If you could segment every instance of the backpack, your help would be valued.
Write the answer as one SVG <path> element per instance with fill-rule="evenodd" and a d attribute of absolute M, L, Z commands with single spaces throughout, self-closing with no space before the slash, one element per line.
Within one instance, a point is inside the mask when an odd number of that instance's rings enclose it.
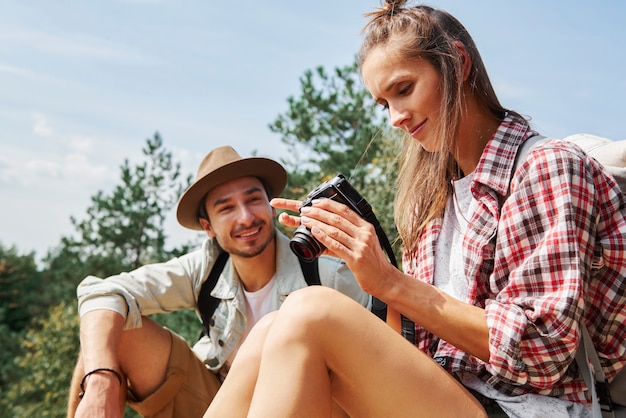
<path fill-rule="evenodd" d="M 220 302 L 220 299 L 213 297 L 211 294 L 229 257 L 229 253 L 221 251 L 206 281 L 202 284 L 198 298 L 198 308 L 202 322 L 202 331 L 199 338 L 205 335 L 209 336 L 209 329 L 211 318 Z M 306 282 L 308 286 L 315 285 L 321 285 L 319 274 L 318 261 L 318 257 L 309 262 L 298 257 L 299 262 Z M 386 316 L 386 304 L 376 298 L 372 298 L 372 303 L 371 312 L 381 319 L 385 320 Z"/>
<path fill-rule="evenodd" d="M 622 369 L 611 382 L 607 381 L 601 367 L 597 352 L 586 327 L 581 327 L 582 338 L 576 356 L 576 361 L 583 377 L 591 392 L 594 418 L 616 418 L 626 417 L 626 368 Z M 568 136 L 563 139 L 579 146 L 585 153 L 598 161 L 615 179 L 622 191 L 626 196 L 626 140 L 613 141 L 608 139 L 593 135 L 581 133 Z M 521 145 L 515 158 L 514 173 L 528 152 L 535 146 L 546 138 L 538 135 L 530 138 Z"/>

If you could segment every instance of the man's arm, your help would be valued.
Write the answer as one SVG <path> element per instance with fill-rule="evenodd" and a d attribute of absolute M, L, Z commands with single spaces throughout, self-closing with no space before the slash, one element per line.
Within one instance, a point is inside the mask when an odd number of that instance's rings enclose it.
<path fill-rule="evenodd" d="M 81 354 L 79 359 L 78 370 L 82 362 L 83 375 L 93 370 L 101 368 L 113 369 L 122 375 L 118 354 L 123 329 L 124 319 L 119 313 L 108 310 L 95 310 L 85 314 L 81 319 L 80 328 Z M 114 373 L 104 371 L 94 373 L 88 376 L 85 381 L 85 392 L 76 412 L 76 417 L 119 417 L 123 416 L 125 393 L 125 377 L 123 378 L 124 382 L 122 386 Z M 70 396 L 74 396 L 81 389 L 77 386 L 81 382 L 73 382 Z"/>
<path fill-rule="evenodd" d="M 114 311 L 102 310 L 94 310 L 84 314 L 81 320 L 81 355 L 78 366 L 83 366 L 79 373 L 75 373 L 72 392 L 74 397 L 81 389 L 77 387 L 81 379 L 92 371 L 98 370 L 85 379 L 85 394 L 78 408 L 77 416 L 100 417 L 120 417 L 126 402 L 126 382 L 131 383 L 134 397 L 140 400 L 144 399 L 160 387 L 166 379 L 167 371 L 172 345 L 172 336 L 168 330 L 149 318 L 143 317 L 141 327 L 123 330 L 124 318 Z"/>

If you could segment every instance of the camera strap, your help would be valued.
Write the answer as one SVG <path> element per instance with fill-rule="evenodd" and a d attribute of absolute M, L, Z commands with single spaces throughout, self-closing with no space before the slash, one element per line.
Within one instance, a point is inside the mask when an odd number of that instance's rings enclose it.
<path fill-rule="evenodd" d="M 391 244 L 387 236 L 373 212 L 371 212 L 366 217 L 367 221 L 374 225 L 377 236 L 381 245 L 387 254 L 390 262 L 397 268 L 399 269 Z M 411 343 L 415 345 L 415 323 L 411 320 L 403 315 L 401 315 L 401 335 Z M 372 297 L 372 312 L 377 316 L 383 320 L 386 320 L 387 304 L 381 300 L 373 296 Z"/>

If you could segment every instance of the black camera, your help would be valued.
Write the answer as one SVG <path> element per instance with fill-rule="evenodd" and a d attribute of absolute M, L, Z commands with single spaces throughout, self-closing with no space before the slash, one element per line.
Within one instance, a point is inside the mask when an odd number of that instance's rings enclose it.
<path fill-rule="evenodd" d="M 352 187 L 346 178 L 342 174 L 338 174 L 336 177 L 323 183 L 308 194 L 307 198 L 303 202 L 302 207 L 311 206 L 314 199 L 323 198 L 328 198 L 343 204 L 347 206 L 369 222 L 378 230 L 382 231 L 369 203 Z M 293 252 L 299 257 L 307 261 L 311 261 L 319 256 L 326 249 L 323 245 L 311 235 L 310 229 L 301 224 L 296 230 L 290 242 L 290 246 Z"/>

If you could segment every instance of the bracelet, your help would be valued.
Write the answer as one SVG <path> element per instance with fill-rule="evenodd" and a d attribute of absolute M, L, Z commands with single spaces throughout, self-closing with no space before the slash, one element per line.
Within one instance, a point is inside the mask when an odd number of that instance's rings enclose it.
<path fill-rule="evenodd" d="M 90 371 L 84 375 L 81 381 L 80 385 L 81 391 L 78 396 L 81 400 L 85 393 L 85 389 L 84 385 L 86 381 L 87 377 L 88 377 L 93 374 L 101 372 L 106 372 L 113 373 L 117 378 L 120 384 L 121 387 L 122 383 L 122 378 L 121 374 L 117 371 L 113 369 L 107 368 L 98 368 Z"/>

